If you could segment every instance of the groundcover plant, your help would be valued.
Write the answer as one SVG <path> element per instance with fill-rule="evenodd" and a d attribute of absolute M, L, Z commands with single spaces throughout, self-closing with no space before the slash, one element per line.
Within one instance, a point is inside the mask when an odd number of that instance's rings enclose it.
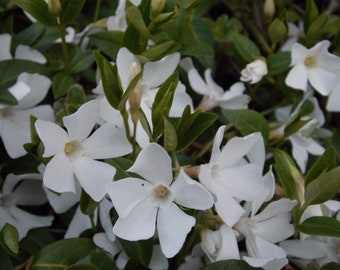
<path fill-rule="evenodd" d="M 336 0 L 238 0 L 0 0 L 0 270 L 34 270 L 181 269 L 210 269 L 327 270 L 340 268 L 340 41 L 340 2 Z"/>

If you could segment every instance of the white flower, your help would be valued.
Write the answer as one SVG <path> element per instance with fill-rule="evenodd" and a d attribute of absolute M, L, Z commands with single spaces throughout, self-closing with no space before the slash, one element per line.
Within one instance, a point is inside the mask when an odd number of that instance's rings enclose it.
<path fill-rule="evenodd" d="M 41 187 L 41 174 L 28 174 L 18 175 L 8 174 L 4 182 L 0 194 L 0 230 L 7 223 L 15 226 L 19 234 L 19 240 L 26 236 L 27 232 L 31 229 L 41 227 L 47 227 L 51 225 L 53 220 L 53 216 L 37 216 L 21 209 L 20 206 L 35 206 L 44 204 L 47 200 L 43 190 Z"/>
<path fill-rule="evenodd" d="M 243 94 L 245 87 L 243 83 L 239 82 L 232 85 L 229 90 L 225 91 L 218 85 L 214 82 L 211 76 L 211 70 L 209 69 L 206 70 L 204 75 L 205 77 L 205 82 L 194 67 L 188 71 L 188 76 L 189 82 L 194 91 L 199 94 L 204 96 L 197 109 L 202 109 L 200 110 L 206 111 L 210 110 L 218 106 L 224 109 L 246 109 L 250 100 L 249 96 Z"/>
<path fill-rule="evenodd" d="M 313 47 L 309 49 L 298 43 L 295 43 L 292 47 L 292 58 L 291 65 L 293 67 L 288 74 L 285 81 L 288 86 L 294 88 L 307 91 L 308 81 L 312 86 L 312 87 L 322 95 L 327 96 L 335 86 L 336 78 L 335 72 L 340 69 L 340 58 L 337 56 L 329 53 L 328 50 L 330 43 L 327 39 L 318 43 Z"/>
<path fill-rule="evenodd" d="M 263 178 L 262 173 L 265 159 L 264 144 L 263 139 L 260 133 L 254 133 L 243 138 L 237 137 L 232 138 L 224 147 L 221 151 L 219 148 L 223 138 L 224 130 L 225 126 L 221 126 L 216 134 L 212 151 L 210 162 L 200 166 L 199 178 L 200 182 L 216 195 L 215 209 L 224 222 L 231 227 L 238 221 L 245 211 L 239 203 L 239 200 L 253 202 L 253 207 L 258 208 L 268 197 L 272 192 L 272 184 L 266 182 L 273 182 L 273 178 L 269 175 Z M 265 191 L 268 187 L 270 191 Z"/>
<path fill-rule="evenodd" d="M 35 106 L 44 99 L 51 85 L 51 80 L 43 75 L 23 73 L 19 75 L 16 84 L 9 88 L 9 91 L 17 100 L 19 104 L 11 106 L 11 105 L 0 104 L 0 134 L 7 152 L 11 158 L 17 158 L 26 154 L 26 152 L 22 145 L 31 141 L 30 128 L 30 115 L 34 115 L 35 117 L 50 121 L 54 121 L 54 112 L 50 105 L 43 105 Z"/>
<path fill-rule="evenodd" d="M 326 106 L 326 110 L 330 112 L 340 112 L 340 72 L 337 73 L 336 81 L 335 85 L 328 98 Z"/>
<path fill-rule="evenodd" d="M 1 50 L 0 51 L 0 61 L 12 59 L 12 56 L 10 52 L 11 40 L 11 36 L 8 34 L 1 34 L 0 37 Z"/>
<path fill-rule="evenodd" d="M 76 113 L 63 118 L 64 124 L 68 132 L 56 124 L 38 119 L 35 124 L 37 132 L 44 145 L 45 150 L 43 156 L 46 157 L 54 156 L 47 165 L 44 174 L 43 183 L 50 189 L 56 192 L 76 192 L 75 178 L 77 179 L 84 190 L 96 201 L 100 201 L 105 195 L 105 185 L 113 180 L 115 173 L 115 168 L 106 163 L 95 160 L 100 159 L 122 156 L 131 152 L 132 148 L 130 144 L 124 136 L 117 130 L 113 124 L 107 124 L 102 126 L 90 135 L 97 121 L 98 115 L 98 103 L 94 101 L 89 101 L 80 107 Z"/>
<path fill-rule="evenodd" d="M 264 59 L 260 58 L 246 65 L 246 67 L 241 71 L 241 75 L 240 80 L 244 82 L 249 82 L 250 84 L 254 84 L 258 82 L 268 73 L 266 61 Z"/>
<path fill-rule="evenodd" d="M 298 40 L 299 36 L 303 35 L 303 23 L 301 22 L 299 22 L 298 26 L 291 22 L 288 22 L 288 37 L 287 39 L 281 47 L 281 51 L 291 51 L 292 45 L 299 41 Z"/>
<path fill-rule="evenodd" d="M 274 243 L 284 240 L 291 236 L 295 233 L 294 225 L 290 224 L 291 216 L 290 212 L 296 204 L 296 201 L 292 201 L 288 199 L 281 199 L 271 203 L 260 213 L 256 215 L 252 215 L 251 217 L 243 217 L 232 227 L 246 238 L 246 246 L 248 254 L 242 258 L 254 267 L 262 267 L 269 270 L 280 269 L 288 262 L 285 251 Z"/>
<path fill-rule="evenodd" d="M 131 177 L 116 181 L 107 185 L 107 191 L 117 212 L 119 217 L 113 228 L 114 234 L 121 238 L 131 241 L 151 238 L 155 233 L 156 225 L 161 248 L 166 257 L 172 257 L 179 251 L 183 244 L 187 235 L 195 223 L 195 218 L 184 213 L 176 204 L 192 209 L 205 210 L 212 206 L 213 202 L 212 196 L 202 185 L 188 177 L 182 169 L 176 180 L 172 183 L 173 177 L 171 159 L 163 148 L 157 144 L 151 143 L 140 152 L 134 164 L 128 171 L 141 175 L 144 179 Z"/>

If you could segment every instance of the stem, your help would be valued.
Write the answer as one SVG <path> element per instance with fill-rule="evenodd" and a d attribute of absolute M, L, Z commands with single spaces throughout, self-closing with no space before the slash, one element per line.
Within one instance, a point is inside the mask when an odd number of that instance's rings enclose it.
<path fill-rule="evenodd" d="M 173 160 L 175 164 L 175 170 L 179 172 L 181 168 L 181 167 L 178 160 L 176 153 L 173 151 L 171 152 L 173 159 Z"/>
<path fill-rule="evenodd" d="M 96 22 L 98 20 L 99 16 L 100 7 L 102 3 L 102 0 L 97 0 L 96 3 L 95 11 L 94 13 L 93 22 Z"/>
<path fill-rule="evenodd" d="M 191 9 L 187 10 L 185 16 L 186 16 L 183 29 L 182 30 L 182 34 L 181 34 L 179 42 L 182 44 L 183 44 L 185 39 L 187 36 L 187 34 L 190 22 L 192 17 L 193 11 L 194 10 Z"/>
<path fill-rule="evenodd" d="M 90 214 L 89 216 L 90 220 L 93 233 L 95 234 L 97 231 L 96 225 L 94 219 L 94 214 Z"/>
<path fill-rule="evenodd" d="M 66 33 L 65 28 L 61 23 L 60 25 L 60 21 L 59 17 L 57 18 L 58 24 L 58 28 L 60 35 L 62 43 L 61 41 L 61 43 L 63 55 L 65 70 L 67 74 L 69 74 L 71 73 L 70 66 L 69 54 L 68 50 L 65 35 L 66 37 Z"/>
<path fill-rule="evenodd" d="M 137 146 L 136 140 L 137 124 L 135 121 L 133 124 L 133 134 L 132 141 L 133 147 L 132 145 L 133 149 L 132 154 L 133 159 L 135 159 L 136 153 L 136 144 Z"/>
<path fill-rule="evenodd" d="M 131 138 L 130 129 L 128 121 L 128 115 L 126 109 L 124 109 L 120 111 L 121 115 L 122 115 L 125 129 L 126 136 L 129 141 L 131 142 Z"/>

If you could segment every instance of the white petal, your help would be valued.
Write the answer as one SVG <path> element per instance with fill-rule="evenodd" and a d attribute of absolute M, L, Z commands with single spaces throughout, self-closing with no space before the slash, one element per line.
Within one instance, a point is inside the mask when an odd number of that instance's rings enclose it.
<path fill-rule="evenodd" d="M 106 163 L 94 160 L 85 157 L 81 157 L 76 159 L 73 163 L 74 168 L 74 172 L 80 184 L 86 192 L 93 200 L 98 201 L 102 200 L 106 193 L 105 185 L 113 181 L 114 176 L 117 170 L 112 166 Z"/>
<path fill-rule="evenodd" d="M 81 211 L 79 206 L 74 214 L 72 219 L 64 236 L 64 238 L 75 238 L 80 236 L 80 234 L 86 230 L 90 229 L 92 227 L 91 222 L 89 215 L 84 215 Z M 97 211 L 96 211 L 94 216 L 95 224 L 97 223 Z"/>
<path fill-rule="evenodd" d="M 140 202 L 144 200 L 149 196 L 151 191 L 153 187 L 149 182 L 136 178 L 126 178 L 107 184 L 106 189 L 117 212 L 120 217 L 126 217 Z"/>
<path fill-rule="evenodd" d="M 118 241 L 112 241 L 109 239 L 107 237 L 105 233 L 96 233 L 93 238 L 95 245 L 105 250 L 106 251 L 113 257 L 119 252 L 120 252 L 122 248 L 119 243 Z"/>
<path fill-rule="evenodd" d="M 178 65 L 180 58 L 180 54 L 178 53 L 173 53 L 175 54 L 168 55 L 162 58 L 161 60 L 153 62 L 149 62 L 145 63 L 144 68 L 143 76 L 142 77 L 142 81 L 146 83 L 151 87 L 149 88 L 154 88 L 160 86 L 174 71 Z"/>
<path fill-rule="evenodd" d="M 15 52 L 15 58 L 18 59 L 28 60 L 42 64 L 45 64 L 47 61 L 43 54 L 42 54 L 37 50 L 25 45 L 18 45 Z"/>
<path fill-rule="evenodd" d="M 321 68 L 316 67 L 309 70 L 308 78 L 310 83 L 320 94 L 324 96 L 328 96 L 335 86 L 336 80 L 336 76 L 335 74 L 331 72 Z"/>
<path fill-rule="evenodd" d="M 103 125 L 99 128 L 88 138 L 84 140 L 82 145 L 85 149 L 85 155 L 90 158 L 95 159 L 99 159 L 119 157 L 127 154 L 132 151 L 132 146 L 123 134 L 121 134 L 117 127 L 113 123 L 108 123 Z"/>
<path fill-rule="evenodd" d="M 222 239 L 222 243 L 221 249 L 218 256 L 217 255 L 216 261 L 232 259 L 240 259 L 240 255 L 239 251 L 235 232 L 232 228 L 225 224 L 221 226 L 220 231 Z"/>
<path fill-rule="evenodd" d="M 309 52 L 307 48 L 306 48 L 302 45 L 300 43 L 296 43 L 292 45 L 291 52 L 291 56 L 292 60 L 291 65 L 296 65 L 304 62 L 305 59 Z"/>
<path fill-rule="evenodd" d="M 327 255 L 326 247 L 327 243 L 314 239 L 307 239 L 305 240 L 289 240 L 281 242 L 279 245 L 287 252 L 288 256 L 291 256 L 299 258 L 308 259 L 315 259 L 323 257 Z"/>
<path fill-rule="evenodd" d="M 134 241 L 151 238 L 155 233 L 155 229 L 156 217 L 158 209 L 157 207 L 153 207 L 150 200 L 147 199 L 142 201 L 125 217 L 119 217 L 113 228 L 113 233 L 119 237 L 126 240 Z"/>
<path fill-rule="evenodd" d="M 21 109 L 20 110 L 32 107 L 36 105 L 44 99 L 52 83 L 50 79 L 47 77 L 43 75 L 41 75 L 37 73 L 33 74 L 25 73 L 21 73 L 18 78 L 18 81 L 22 82 L 29 86 L 31 91 L 20 100 L 18 105 L 17 105 L 13 107 L 17 110 Z"/>
<path fill-rule="evenodd" d="M 222 96 L 224 92 L 223 88 L 218 85 L 212 78 L 211 74 L 211 70 L 209 69 L 208 68 L 205 72 L 205 80 L 207 84 L 209 90 L 209 94 L 207 95 L 211 96 L 215 98 L 217 98 Z"/>
<path fill-rule="evenodd" d="M 186 214 L 182 211 L 174 203 L 172 205 L 166 208 L 160 208 L 157 219 L 157 230 L 162 251 L 167 258 L 171 258 L 177 254 L 183 245 L 187 235 L 195 224 L 195 220 L 193 217 Z"/>
<path fill-rule="evenodd" d="M 63 117 L 64 124 L 68 131 L 70 139 L 76 139 L 81 141 L 87 138 L 97 122 L 99 115 L 99 109 L 98 104 L 94 99 L 84 104 L 74 113 L 70 115 Z"/>
<path fill-rule="evenodd" d="M 76 192 L 65 192 L 61 194 L 56 194 L 56 193 L 49 190 L 50 189 L 44 188 L 46 189 L 45 191 L 49 202 L 54 211 L 59 214 L 62 213 L 66 212 L 68 210 L 80 200 L 80 196 L 81 190 L 79 183 L 76 182 Z"/>
<path fill-rule="evenodd" d="M 113 226 L 110 213 L 113 206 L 110 200 L 105 197 L 104 197 L 102 201 L 100 202 L 99 207 L 99 217 L 101 225 L 103 228 L 106 234 L 107 238 L 111 240 L 112 241 L 114 241 L 115 237 L 112 231 Z"/>
<path fill-rule="evenodd" d="M 289 71 L 289 72 L 285 80 L 286 85 L 293 88 L 298 89 L 305 91 L 307 90 L 307 85 L 308 73 L 306 68 L 304 64 L 299 64 L 295 66 Z"/>
<path fill-rule="evenodd" d="M 299 167 L 302 173 L 303 172 L 304 173 L 306 169 L 306 166 L 308 158 L 308 153 L 306 150 L 306 146 L 309 144 L 306 144 L 305 139 L 306 138 L 303 138 L 297 134 L 293 134 L 289 139 L 292 145 L 292 155 Z"/>
<path fill-rule="evenodd" d="M 214 200 L 211 194 L 200 184 L 196 181 L 192 180 L 182 169 L 179 174 L 175 182 L 171 186 L 171 190 L 174 195 L 174 201 L 179 204 L 185 207 L 193 209 L 205 210 L 213 206 Z"/>
<path fill-rule="evenodd" d="M 224 137 L 225 125 L 224 125 L 220 127 L 219 128 L 216 133 L 215 136 L 212 148 L 212 151 L 210 159 L 210 163 L 215 162 L 217 161 L 219 156 L 221 152 L 220 148 L 221 146 L 222 141 Z"/>
<path fill-rule="evenodd" d="M 35 123 L 35 126 L 37 133 L 44 145 L 44 152 L 43 157 L 48 157 L 64 151 L 64 149 L 65 145 L 69 139 L 67 134 L 66 131 L 56 124 L 54 123 L 38 119 Z"/>
<path fill-rule="evenodd" d="M 11 40 L 11 36 L 8 34 L 1 34 L 0 37 L 1 50 L 0 51 L 0 61 L 12 59 L 11 53 L 10 52 Z"/>
<path fill-rule="evenodd" d="M 155 143 L 151 143 L 143 149 L 139 154 L 133 166 L 128 170 L 136 173 L 143 177 L 147 180 L 152 182 L 155 184 L 160 184 L 162 183 L 168 186 L 172 180 L 172 170 L 171 159 L 165 150 L 159 145 Z"/>
<path fill-rule="evenodd" d="M 288 259 L 286 258 L 277 258 L 279 259 L 273 258 L 256 258 L 245 256 L 243 256 L 242 259 L 247 262 L 250 266 L 257 267 L 259 267 L 264 270 L 279 270 L 283 269 L 284 266 L 288 264 Z"/>
<path fill-rule="evenodd" d="M 59 193 L 66 192 L 76 192 L 75 186 L 75 182 L 73 174 L 73 169 L 71 164 L 68 158 L 63 154 L 58 154 L 53 157 L 46 166 L 45 172 L 44 173 L 43 182 L 46 187 L 54 191 Z"/>
<path fill-rule="evenodd" d="M 191 107 L 189 108 L 193 108 L 193 102 L 190 96 L 185 91 L 185 87 L 183 84 L 179 83 L 175 91 L 173 101 L 169 114 L 170 117 L 179 117 L 181 116 L 183 112 L 185 107 L 188 105 Z"/>
<path fill-rule="evenodd" d="M 280 214 L 284 214 L 291 211 L 297 203 L 296 201 L 293 201 L 289 199 L 279 199 L 279 200 L 271 202 L 262 212 L 254 217 L 252 218 L 257 221 L 259 221 L 258 222 L 267 220 L 276 216 Z"/>
<path fill-rule="evenodd" d="M 137 57 L 132 54 L 127 48 L 123 47 L 119 51 L 117 55 L 116 63 L 118 68 L 118 72 L 121 82 L 123 89 L 126 89 L 131 79 L 131 67 L 134 62 L 137 66 L 139 71 L 141 69 L 140 64 L 140 63 Z"/>
<path fill-rule="evenodd" d="M 199 74 L 197 70 L 195 69 L 191 69 L 190 71 L 189 69 L 188 76 L 189 82 L 193 90 L 197 92 L 199 94 L 204 96 L 210 94 L 210 90 L 209 90 L 208 86 Z"/>
<path fill-rule="evenodd" d="M 12 195 L 13 195 L 13 199 L 15 200 L 16 205 L 40 205 L 48 201 L 47 200 L 45 193 L 42 188 L 42 178 L 35 180 L 31 180 L 30 178 L 26 178 L 23 182 L 19 184 L 19 185 L 14 191 Z M 30 177 L 30 174 L 26 176 Z M 31 176 L 35 177 L 34 175 Z M 31 195 L 34 194 L 34 196 Z"/>
<path fill-rule="evenodd" d="M 327 111 L 334 112 L 340 112 L 340 75 L 338 79 L 334 88 L 330 94 L 328 98 L 327 104 L 326 107 Z"/>
<path fill-rule="evenodd" d="M 169 265 L 167 258 L 164 255 L 161 250 L 160 245 L 154 245 L 151 259 L 148 266 L 149 266 L 150 269 L 158 270 L 156 269 L 168 269 Z"/>
<path fill-rule="evenodd" d="M 28 95 L 31 90 L 29 86 L 25 83 L 20 81 L 17 81 L 15 84 L 8 89 L 11 94 L 15 97 L 18 102 L 22 99 L 27 95 Z"/>

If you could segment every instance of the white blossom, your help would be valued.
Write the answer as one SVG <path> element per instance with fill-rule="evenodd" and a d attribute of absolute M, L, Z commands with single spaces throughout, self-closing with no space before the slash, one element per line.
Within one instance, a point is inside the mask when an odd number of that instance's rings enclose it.
<path fill-rule="evenodd" d="M 261 58 L 258 59 L 246 65 L 246 67 L 241 71 L 241 75 L 240 80 L 244 82 L 250 82 L 248 83 L 253 84 L 257 83 L 268 73 L 267 64 L 265 60 Z"/>

